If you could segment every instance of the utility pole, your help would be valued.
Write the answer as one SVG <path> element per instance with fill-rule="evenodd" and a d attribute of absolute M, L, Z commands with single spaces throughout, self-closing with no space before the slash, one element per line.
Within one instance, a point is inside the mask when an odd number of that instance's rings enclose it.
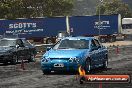
<path fill-rule="evenodd" d="M 69 16 L 66 16 L 66 26 L 67 32 L 70 36 L 70 32 L 71 30 L 70 31 L 69 20 Z"/>
<path fill-rule="evenodd" d="M 102 4 L 103 0 L 99 0 L 99 24 L 98 28 L 99 34 L 99 40 L 100 38 L 100 32 L 101 20 L 101 16 L 100 18 L 101 12 L 100 14 L 101 7 L 100 9 L 101 5 L 101 2 Z"/>

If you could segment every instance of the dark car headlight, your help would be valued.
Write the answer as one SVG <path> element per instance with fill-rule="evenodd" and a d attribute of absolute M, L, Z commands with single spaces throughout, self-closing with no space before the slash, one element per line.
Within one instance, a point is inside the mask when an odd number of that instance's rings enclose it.
<path fill-rule="evenodd" d="M 79 63 L 79 58 L 71 58 L 68 60 L 71 64 L 72 63 L 74 62 Z"/>
<path fill-rule="evenodd" d="M 41 61 L 44 62 L 49 62 L 50 60 L 50 58 L 45 58 L 43 57 Z"/>

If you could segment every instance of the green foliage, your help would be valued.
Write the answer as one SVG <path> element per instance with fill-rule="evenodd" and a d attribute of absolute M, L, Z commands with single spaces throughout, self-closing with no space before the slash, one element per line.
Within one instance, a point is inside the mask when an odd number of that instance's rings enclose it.
<path fill-rule="evenodd" d="M 1 0 L 0 3 L 0 18 L 12 19 L 17 18 L 27 18 L 36 17 L 51 16 L 64 16 L 70 14 L 73 7 L 73 0 Z"/>
<path fill-rule="evenodd" d="M 108 15 L 115 14 L 121 14 L 122 17 L 132 17 L 132 14 L 129 8 L 128 4 L 126 4 L 122 2 L 120 1 L 122 0 L 113 0 L 109 1 L 105 0 L 103 3 L 99 3 L 101 4 L 97 6 L 96 10 L 96 14 L 99 14 L 99 8 L 100 10 L 100 14 Z"/>
<path fill-rule="evenodd" d="M 98 2 L 98 0 L 74 0 L 74 5 L 72 15 L 76 16 L 89 15 L 95 15 L 96 8 L 95 7 Z"/>

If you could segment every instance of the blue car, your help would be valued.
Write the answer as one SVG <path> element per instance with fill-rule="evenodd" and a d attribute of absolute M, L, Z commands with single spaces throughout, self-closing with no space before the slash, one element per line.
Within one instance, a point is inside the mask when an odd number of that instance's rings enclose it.
<path fill-rule="evenodd" d="M 52 71 L 78 71 L 79 66 L 82 66 L 84 68 L 85 72 L 90 72 L 90 70 L 96 68 L 100 67 L 107 68 L 108 62 L 108 53 L 107 48 L 102 45 L 96 38 L 92 37 L 68 37 L 64 38 L 56 44 L 53 48 L 47 49 L 46 53 L 43 56 L 41 60 L 41 67 L 44 74 L 50 73 Z"/>

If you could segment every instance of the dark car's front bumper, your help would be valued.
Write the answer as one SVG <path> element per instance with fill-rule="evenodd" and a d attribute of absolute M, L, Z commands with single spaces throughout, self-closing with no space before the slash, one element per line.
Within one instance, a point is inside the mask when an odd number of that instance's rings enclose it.
<path fill-rule="evenodd" d="M 6 62 L 11 61 L 11 59 L 12 55 L 7 55 L 1 54 L 0 57 L 0 63 L 2 63 Z"/>

